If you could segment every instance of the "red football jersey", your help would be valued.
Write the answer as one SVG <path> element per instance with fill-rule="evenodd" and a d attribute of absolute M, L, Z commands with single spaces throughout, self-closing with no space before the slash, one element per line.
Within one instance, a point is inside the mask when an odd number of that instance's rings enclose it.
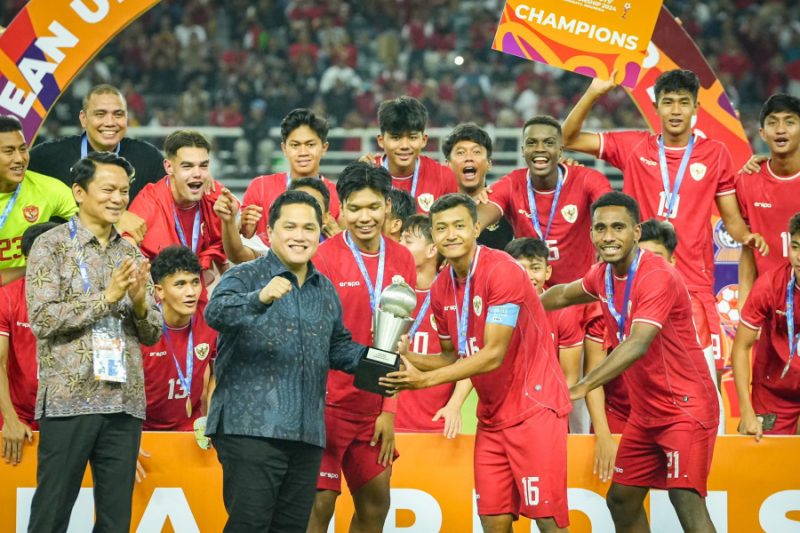
<path fill-rule="evenodd" d="M 797 354 L 793 357 L 789 372 L 781 380 L 781 374 L 789 358 L 788 329 L 786 313 L 786 289 L 792 274 L 791 266 L 786 265 L 759 275 L 742 310 L 740 323 L 752 329 L 760 331 L 760 335 L 756 343 L 754 353 L 752 383 L 768 388 L 781 396 L 795 400 L 800 399 L 800 362 Z M 800 305 L 799 288 L 795 285 L 793 294 L 794 314 L 794 334 L 800 333 Z"/>
<path fill-rule="evenodd" d="M 442 432 L 444 428 L 444 418 L 433 423 L 432 419 L 438 410 L 445 406 L 452 395 L 455 384 L 448 383 L 425 389 L 406 391 L 402 393 L 395 419 L 395 430 L 403 432 Z M 441 349 L 433 315 L 429 306 L 412 340 L 411 351 L 420 354 L 436 354 L 441 353 Z M 414 314 L 415 318 L 420 310 L 426 297 L 430 294 L 430 290 L 421 290 L 417 289 L 417 307 Z"/>
<path fill-rule="evenodd" d="M 287 190 L 287 172 L 282 172 L 275 174 L 258 176 L 251 181 L 246 190 L 242 202 L 243 209 L 249 205 L 257 205 L 263 208 L 262 215 L 256 226 L 256 234 L 266 234 L 269 209 L 278 196 Z M 335 184 L 326 178 L 320 177 L 330 193 L 329 211 L 333 218 L 338 220 L 340 213 L 340 204 Z"/>
<path fill-rule="evenodd" d="M 719 142 L 696 135 L 693 151 L 675 205 L 675 218 L 670 218 L 678 237 L 678 245 L 675 253 L 677 269 L 683 274 L 688 289 L 693 292 L 700 290 L 712 291 L 714 280 L 713 245 L 711 219 L 716 197 L 735 193 L 735 177 L 731 156 L 726 146 Z M 624 178 L 623 191 L 636 199 L 639 203 L 642 221 L 653 217 L 664 221 L 666 209 L 664 188 L 659 163 L 658 136 L 646 131 L 627 131 L 623 132 L 607 132 L 600 134 L 600 157 L 621 170 Z M 665 147 L 665 152 L 671 188 L 674 183 L 685 149 Z"/>
<path fill-rule="evenodd" d="M 800 172 L 792 176 L 782 177 L 775 175 L 767 161 L 761 164 L 760 172 L 752 175 L 741 174 L 738 178 L 736 193 L 742 215 L 752 231 L 763 236 L 770 248 L 770 252 L 766 257 L 756 251 L 755 258 L 758 273 L 765 273 L 786 263 L 790 244 L 790 236 L 788 232 L 788 221 L 800 208 Z"/>
<path fill-rule="evenodd" d="M 194 353 L 191 389 L 192 415 L 187 419 L 186 406 L 187 394 L 180 381 L 175 359 L 185 376 L 187 345 L 189 338 L 189 327 L 168 330 L 169 336 L 163 334 L 155 346 L 141 346 L 144 371 L 145 391 L 147 401 L 146 416 L 143 429 L 154 431 L 192 431 L 194 420 L 201 416 L 201 399 L 204 387 L 204 375 L 210 363 L 216 356 L 217 332 L 209 327 L 204 320 L 202 309 L 198 309 L 195 315 L 191 330 L 194 344 Z"/>
<path fill-rule="evenodd" d="M 625 382 L 630 393 L 631 419 L 645 425 L 660 424 L 688 416 L 706 427 L 718 425 L 718 402 L 715 387 L 710 377 L 704 355 L 698 343 L 692 316 L 689 295 L 681 275 L 661 257 L 642 250 L 638 269 L 631 288 L 628 316 L 624 334 L 628 335 L 634 321 L 657 326 L 661 331 L 651 343 L 647 352 L 624 372 Z M 606 263 L 598 263 L 592 267 L 582 281 L 583 289 L 590 295 L 601 300 L 608 334 L 616 339 L 618 325 L 609 310 L 605 285 Z M 621 312 L 627 276 L 621 278 L 614 276 L 614 307 Z"/>
<path fill-rule="evenodd" d="M 596 260 L 596 252 L 590 237 L 591 219 L 590 206 L 597 198 L 612 190 L 607 178 L 602 174 L 592 169 L 584 167 L 561 165 L 564 181 L 547 241 L 550 252 L 549 262 L 553 269 L 552 276 L 548 283 L 549 286 L 570 282 L 581 278 Z M 535 231 L 532 223 L 528 195 L 528 168 L 515 170 L 492 185 L 489 200 L 499 207 L 512 226 L 516 238 L 527 237 L 539 237 Z M 540 229 L 545 232 L 551 216 L 555 190 L 549 191 L 534 191 Z"/>
<path fill-rule="evenodd" d="M 36 340 L 30 329 L 25 294 L 25 277 L 14 281 L 0 288 L 0 335 L 6 336 L 9 341 L 9 349 L 7 367 L 7 373 L 11 399 L 18 417 L 28 425 L 33 425 L 38 382 L 38 370 Z M 0 414 L 0 425 L 3 418 Z"/>
<path fill-rule="evenodd" d="M 617 344 L 615 340 L 608 337 L 603 310 L 599 301 L 585 306 L 584 323 L 585 337 L 604 346 L 609 354 Z M 624 380 L 625 372 L 610 381 L 603 386 L 606 406 L 626 418 L 630 412 L 630 402 Z"/>
<path fill-rule="evenodd" d="M 571 409 L 568 391 L 559 363 L 545 312 L 523 268 L 505 252 L 478 246 L 471 271 L 466 356 L 472 355 L 484 346 L 484 333 L 488 313 L 492 307 L 513 304 L 520 308 L 510 344 L 500 367 L 490 372 L 470 377 L 479 397 L 477 414 L 480 427 L 486 430 L 498 430 L 515 425 L 542 409 L 550 409 L 560 416 L 566 416 Z M 436 279 L 432 288 L 431 304 L 440 338 L 450 340 L 458 350 L 456 307 L 461 312 L 466 280 L 457 280 L 453 287 L 449 266 Z"/>
<path fill-rule="evenodd" d="M 417 212 L 426 215 L 434 201 L 445 194 L 458 192 L 458 185 L 455 175 L 450 167 L 425 156 L 419 155 L 419 161 L 420 167 L 416 192 Z M 401 177 L 392 177 L 392 186 L 397 189 L 403 190 L 409 193 L 412 191 L 413 175 Z M 383 165 L 384 156 L 376 156 L 375 165 Z"/>
<path fill-rule="evenodd" d="M 348 231 L 344 231 L 322 243 L 313 259 L 315 267 L 332 282 L 342 303 L 344 326 L 350 331 L 354 341 L 367 346 L 372 345 L 372 311 L 367 287 L 357 263 L 345 240 Z M 337 409 L 339 415 L 348 418 L 362 419 L 379 416 L 384 401 L 381 396 L 355 388 L 353 384 L 355 376 L 336 370 L 331 370 L 328 375 L 326 405 Z M 416 284 L 416 272 L 413 256 L 406 248 L 390 239 L 385 239 L 385 262 L 382 289 L 391 284 L 394 277 L 399 276 L 413 288 Z M 361 254 L 372 283 L 376 281 L 379 259 L 378 254 L 369 254 Z"/>
<path fill-rule="evenodd" d="M 583 345 L 584 333 L 581 327 L 584 311 L 583 307 L 576 306 L 550 311 L 546 311 L 547 318 L 551 327 L 554 344 L 557 350 L 561 349 L 570 348 Z"/>

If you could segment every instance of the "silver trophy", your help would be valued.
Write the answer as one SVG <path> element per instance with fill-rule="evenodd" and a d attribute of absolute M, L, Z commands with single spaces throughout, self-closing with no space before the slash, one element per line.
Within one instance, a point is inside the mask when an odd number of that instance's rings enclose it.
<path fill-rule="evenodd" d="M 360 389 L 384 395 L 388 394 L 387 390 L 378 384 L 378 379 L 391 372 L 399 369 L 400 358 L 396 352 L 400 338 L 408 332 L 413 322 L 411 315 L 417 304 L 416 294 L 413 288 L 403 281 L 397 281 L 386 287 L 380 295 L 379 306 L 375 311 L 373 318 L 373 345 L 361 359 L 355 373 L 354 385 Z"/>

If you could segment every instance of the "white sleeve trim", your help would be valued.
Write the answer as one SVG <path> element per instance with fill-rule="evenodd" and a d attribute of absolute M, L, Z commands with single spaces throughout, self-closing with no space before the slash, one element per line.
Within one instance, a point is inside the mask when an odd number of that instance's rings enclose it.
<path fill-rule="evenodd" d="M 604 343 L 604 339 L 596 337 L 592 335 L 588 334 L 586 334 L 585 337 L 585 339 L 587 339 L 597 343 L 600 344 Z"/>
<path fill-rule="evenodd" d="M 490 199 L 487 202 L 495 206 L 500 210 L 501 214 L 501 219 L 504 215 L 504 211 L 502 207 L 497 203 Z"/>
<path fill-rule="evenodd" d="M 582 341 L 569 345 L 561 345 L 559 344 L 558 348 L 561 349 L 567 349 L 582 346 L 583 342 L 584 341 Z"/>
<path fill-rule="evenodd" d="M 452 338 L 448 335 L 444 335 L 438 334 L 439 339 L 449 340 Z"/>
<path fill-rule="evenodd" d="M 655 326 L 660 329 L 664 328 L 662 324 L 656 321 L 648 319 L 642 318 L 637 318 L 632 320 L 632 323 L 638 322 L 647 323 Z"/>
<path fill-rule="evenodd" d="M 10 332 L 2 331 L 0 331 L 0 336 L 10 337 Z"/>
<path fill-rule="evenodd" d="M 715 196 L 718 197 L 734 194 L 736 194 L 736 188 L 728 190 L 717 192 Z"/>
<path fill-rule="evenodd" d="M 740 316 L 739 322 L 744 325 L 750 329 L 751 329 L 758 332 L 761 331 L 762 327 L 753 325 L 749 323 Z"/>
<path fill-rule="evenodd" d="M 598 157 L 599 159 L 603 159 L 605 144 L 604 137 L 604 132 L 598 132 L 597 134 L 599 137 L 600 147 L 599 145 Z"/>

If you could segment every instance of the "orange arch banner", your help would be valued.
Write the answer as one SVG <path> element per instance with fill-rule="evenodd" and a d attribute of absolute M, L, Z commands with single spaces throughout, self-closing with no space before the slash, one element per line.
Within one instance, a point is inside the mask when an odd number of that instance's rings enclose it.
<path fill-rule="evenodd" d="M 17 116 L 22 123 L 25 138 L 31 143 L 45 118 L 61 94 L 80 71 L 105 45 L 113 37 L 142 14 L 156 4 L 159 0 L 60 0 L 31 0 L 24 7 L 0 37 L 0 113 Z"/>

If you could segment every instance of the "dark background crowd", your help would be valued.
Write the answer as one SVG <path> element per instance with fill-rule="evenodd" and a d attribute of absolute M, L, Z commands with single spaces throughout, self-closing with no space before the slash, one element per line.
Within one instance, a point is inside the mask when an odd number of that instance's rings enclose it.
<path fill-rule="evenodd" d="M 131 126 L 200 126 L 243 127 L 246 139 L 255 147 L 291 108 L 308 106 L 326 115 L 334 126 L 358 128 L 375 127 L 377 104 L 405 93 L 420 99 L 430 111 L 430 127 L 449 127 L 465 120 L 496 127 L 517 127 L 528 117 L 543 112 L 562 119 L 588 84 L 586 78 L 490 50 L 503 2 L 499 0 L 370 0 L 351 2 L 340 0 L 163 0 L 109 43 L 68 90 L 47 121 L 43 137 L 57 135 L 61 126 L 75 126 L 81 98 L 92 84 L 107 82 L 121 87 L 128 101 Z M 762 102 L 776 90 L 800 95 L 800 2 L 779 0 L 665 0 L 665 5 L 681 20 L 722 80 L 757 148 L 757 113 Z M 644 126 L 643 121 L 631 101 L 620 90 L 607 97 L 597 108 L 588 126 L 600 129 Z M 20 7 L 20 1 L 5 2 L 2 22 L 7 25 Z M 362 150 L 362 146 L 332 146 L 336 148 Z M 254 160 L 258 153 L 253 149 L 248 156 Z"/>

